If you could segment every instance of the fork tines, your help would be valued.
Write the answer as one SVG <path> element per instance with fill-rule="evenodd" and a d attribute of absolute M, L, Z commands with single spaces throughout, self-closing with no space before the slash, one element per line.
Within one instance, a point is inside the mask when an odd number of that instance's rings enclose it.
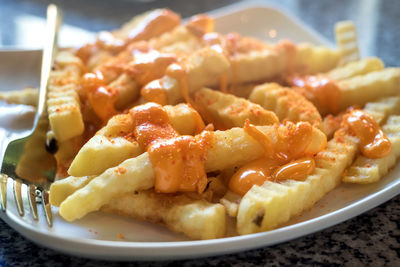
<path fill-rule="evenodd" d="M 8 176 L 4 174 L 0 174 L 0 195 L 1 201 L 0 205 L 3 212 L 4 211 L 6 210 L 7 196 L 7 182 Z"/>
<path fill-rule="evenodd" d="M 46 220 L 48 225 L 51 227 L 53 223 L 51 208 L 49 201 L 49 194 L 47 190 L 40 188 L 33 184 L 31 184 L 24 186 L 22 180 L 18 179 L 11 179 L 12 181 L 14 197 L 18 213 L 21 217 L 25 215 L 22 194 L 23 188 L 27 188 L 27 195 L 31 213 L 32 217 L 35 221 L 38 221 L 38 217 L 37 202 L 41 202 Z M 8 176 L 4 174 L 0 174 L 0 187 L 1 207 L 2 211 L 6 211 L 7 205 L 7 186 Z"/>

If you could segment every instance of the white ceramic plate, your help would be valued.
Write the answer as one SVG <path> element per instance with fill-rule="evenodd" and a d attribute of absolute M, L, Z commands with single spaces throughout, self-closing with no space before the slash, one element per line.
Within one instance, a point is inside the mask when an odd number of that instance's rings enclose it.
<path fill-rule="evenodd" d="M 164 228 L 156 225 L 117 216 L 99 213 L 93 213 L 73 223 L 67 223 L 57 215 L 57 208 L 52 208 L 55 215 L 53 228 L 48 228 L 41 212 L 39 222 L 34 222 L 29 215 L 28 205 L 24 205 L 27 216 L 20 218 L 13 203 L 11 188 L 8 188 L 8 200 L 9 206 L 6 213 L 0 212 L 0 217 L 12 227 L 26 237 L 38 244 L 71 254 L 93 258 L 123 260 L 150 260 L 190 258 L 231 253 L 274 244 L 286 241 L 318 231 L 358 215 L 392 198 L 400 192 L 400 164 L 384 179 L 378 183 L 366 186 L 352 185 L 342 185 L 318 202 L 312 210 L 292 220 L 281 228 L 267 232 L 250 235 L 203 241 L 189 241 L 182 235 L 172 233 Z M 305 41 L 317 44 L 328 44 L 326 40 L 297 20 L 273 8 L 258 5 L 240 4 L 211 12 L 216 18 L 216 26 L 218 31 L 223 32 L 235 31 L 245 35 L 249 35 L 271 41 L 284 38 L 288 38 L 297 42 Z M 25 85 L 37 85 L 37 67 L 41 55 L 36 51 L 5 51 L 0 53 L 0 90 L 18 89 Z M 0 129 L 0 133 L 5 134 L 11 122 L 4 122 L 10 113 L 19 114 L 24 109 L 20 106 L 8 106 L 3 103 L 0 107 Z M 122 240 L 117 237 L 120 232 L 126 238 Z"/>

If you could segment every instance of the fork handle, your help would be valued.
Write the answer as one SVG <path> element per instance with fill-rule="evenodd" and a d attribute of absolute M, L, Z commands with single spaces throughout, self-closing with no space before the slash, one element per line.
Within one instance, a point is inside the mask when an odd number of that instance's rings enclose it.
<path fill-rule="evenodd" d="M 39 120 L 43 116 L 47 116 L 46 103 L 48 87 L 48 83 L 51 69 L 52 69 L 53 60 L 57 49 L 57 39 L 59 28 L 62 22 L 62 17 L 61 12 L 55 4 L 50 4 L 47 9 L 46 31 L 46 35 L 45 40 L 42 57 L 41 74 L 40 83 L 40 87 L 38 105 L 37 114 L 35 120 L 34 126 L 35 128 Z"/>

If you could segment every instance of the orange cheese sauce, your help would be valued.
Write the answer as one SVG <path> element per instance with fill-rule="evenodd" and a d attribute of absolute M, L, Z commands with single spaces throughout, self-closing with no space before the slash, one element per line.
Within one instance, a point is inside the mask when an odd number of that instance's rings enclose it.
<path fill-rule="evenodd" d="M 260 159 L 245 165 L 236 172 L 232 177 L 229 182 L 229 189 L 235 193 L 243 196 L 254 185 L 260 186 L 268 180 L 272 180 L 272 174 L 275 167 L 280 165 L 279 163 L 264 157 Z"/>
<path fill-rule="evenodd" d="M 313 173 L 315 169 L 315 162 L 314 158 L 310 157 L 305 157 L 300 159 L 292 161 L 280 167 L 274 171 L 274 175 L 273 176 L 275 180 L 284 180 L 288 179 L 299 180 L 301 181 L 305 179 L 307 175 L 309 175 Z"/>
<path fill-rule="evenodd" d="M 127 74 L 139 84 L 146 84 L 152 81 L 142 92 L 146 99 L 152 101 L 165 105 L 167 101 L 165 92 L 161 89 L 161 84 L 157 83 L 157 79 L 163 76 L 168 66 L 176 60 L 175 56 L 169 54 L 161 53 L 146 46 L 138 45 L 137 48 L 130 50 L 131 61 L 127 62 L 117 61 L 106 64 L 93 73 L 89 73 L 85 74 L 82 80 L 82 84 L 87 98 L 92 108 L 99 118 L 105 121 L 117 113 L 114 106 L 118 96 L 118 89 L 106 85 L 110 79 L 114 79 L 119 75 L 123 73 Z M 106 72 L 107 78 L 104 75 Z"/>
<path fill-rule="evenodd" d="M 207 178 L 204 166 L 205 156 L 207 151 L 203 143 L 203 139 L 199 140 L 191 136 L 179 136 L 178 132 L 171 126 L 168 115 L 163 107 L 154 103 L 147 103 L 147 104 L 136 107 L 131 110 L 131 114 L 135 125 L 134 136 L 141 147 L 147 150 L 155 172 L 155 192 L 170 193 L 181 191 L 184 192 L 203 192 L 207 183 Z"/>
<path fill-rule="evenodd" d="M 189 21 L 186 26 L 187 29 L 195 35 L 200 38 L 205 34 L 208 33 L 213 32 L 215 27 L 215 22 L 213 18 L 208 16 L 204 14 L 198 14 L 200 15 L 193 16 Z"/>
<path fill-rule="evenodd" d="M 312 155 L 305 155 L 305 150 L 311 141 L 312 135 L 312 126 L 308 123 L 288 124 L 289 130 L 285 135 L 278 135 L 278 140 L 274 141 L 253 125 L 246 121 L 244 129 L 248 134 L 257 140 L 264 149 L 265 156 L 240 168 L 232 177 L 229 183 L 229 189 L 234 192 L 242 196 L 254 185 L 261 185 L 268 180 L 273 181 L 277 181 L 289 179 L 303 180 L 315 170 L 315 162 Z"/>
<path fill-rule="evenodd" d="M 155 187 L 155 191 L 158 192 L 171 193 L 179 191 L 186 192 L 194 192 L 203 193 L 207 183 L 207 178 L 204 166 L 205 156 L 205 151 L 193 136 L 180 136 L 178 137 L 155 143 L 149 147 L 148 151 L 150 159 L 153 165 L 156 176 Z"/>
<path fill-rule="evenodd" d="M 314 172 L 315 168 L 315 160 L 311 157 L 307 157 L 292 161 L 281 166 L 282 162 L 283 161 L 270 159 L 265 157 L 250 163 L 239 169 L 232 177 L 229 183 L 230 190 L 242 196 L 254 185 L 262 186 L 267 181 L 277 181 L 290 179 L 297 180 L 303 180 L 310 174 Z"/>
<path fill-rule="evenodd" d="M 125 69 L 126 73 L 134 77 L 137 82 L 141 85 L 146 84 L 156 79 L 160 78 L 164 75 L 166 70 L 169 65 L 176 61 L 176 56 L 169 54 L 161 53 L 154 49 L 150 49 L 144 52 L 140 51 L 134 51 L 133 60 L 126 65 Z"/>
<path fill-rule="evenodd" d="M 291 78 L 289 82 L 291 85 L 296 87 L 295 90 L 302 94 L 308 99 L 319 107 L 326 107 L 329 113 L 337 113 L 339 107 L 338 105 L 340 93 L 340 88 L 337 86 L 336 82 L 326 77 L 320 76 L 313 76 L 309 76 L 301 77 L 295 76 Z"/>
<path fill-rule="evenodd" d="M 189 84 L 187 71 L 184 66 L 174 63 L 176 64 L 171 64 L 167 69 L 166 74 L 171 77 L 175 78 L 179 83 L 181 93 L 185 101 L 193 107 L 195 107 L 195 104 L 193 100 L 190 96 L 189 88 Z"/>
<path fill-rule="evenodd" d="M 381 158 L 386 156 L 390 153 L 391 149 L 391 143 L 374 118 L 367 113 L 361 110 L 353 109 L 344 115 L 342 123 L 350 132 L 360 139 L 361 151 L 364 156 L 370 158 Z"/>
<path fill-rule="evenodd" d="M 134 125 L 134 135 L 136 139 L 139 144 L 143 149 L 147 149 L 150 144 L 157 141 L 161 141 L 165 139 L 170 139 L 179 136 L 178 132 L 171 126 L 168 115 L 162 106 L 154 103 L 146 103 L 148 104 L 141 105 L 131 109 L 130 113 L 133 119 Z"/>
<path fill-rule="evenodd" d="M 104 86 L 103 77 L 99 71 L 95 73 L 88 73 L 83 76 L 81 84 L 83 88 L 84 93 L 93 110 L 96 114 L 102 121 L 106 121 L 114 115 L 118 113 L 115 108 L 115 100 L 116 102 L 118 92 L 114 89 L 110 87 Z"/>
<path fill-rule="evenodd" d="M 118 36 L 118 32 L 113 33 L 109 32 L 101 32 L 98 37 L 96 45 L 105 49 L 113 51 L 120 51 L 128 45 L 132 43 L 144 40 L 148 40 L 163 33 L 171 30 L 177 26 L 181 24 L 180 16 L 168 9 L 161 9 L 151 13 L 145 20 L 141 22 L 129 32 L 127 34 L 127 38 L 123 39 Z"/>
<path fill-rule="evenodd" d="M 144 21 L 139 24 L 138 27 L 135 27 L 129 32 L 127 41 L 125 42 L 130 43 L 142 40 L 147 40 L 155 36 L 159 36 L 163 33 L 171 30 L 177 26 L 180 25 L 181 21 L 180 16 L 168 9 L 161 9 L 160 11 L 154 12 Z"/>
<path fill-rule="evenodd" d="M 144 40 L 148 40 L 165 32 L 170 31 L 174 28 L 180 25 L 181 21 L 180 16 L 168 9 L 161 9 L 153 12 L 143 21 L 126 34 L 128 37 L 122 40 L 118 32 L 100 32 L 96 42 L 82 46 L 76 53 L 77 56 L 81 58 L 87 64 L 91 57 L 95 56 L 100 53 L 107 51 L 114 55 L 126 48 L 129 44 Z"/>
<path fill-rule="evenodd" d="M 141 90 L 141 94 L 147 101 L 157 103 L 161 105 L 167 105 L 168 103 L 168 99 L 167 95 L 166 90 L 162 84 L 161 85 L 161 80 L 158 79 L 151 82 L 144 86 Z"/>
<path fill-rule="evenodd" d="M 171 63 L 166 69 L 165 74 L 177 80 L 179 84 L 180 91 L 186 103 L 190 104 L 193 108 L 196 105 L 190 95 L 189 88 L 189 84 L 187 71 L 183 65 L 183 63 L 179 64 L 175 63 Z M 141 91 L 141 95 L 148 101 L 156 102 L 162 105 L 168 104 L 167 89 L 162 85 L 161 80 L 156 80 L 149 83 L 143 87 Z"/>

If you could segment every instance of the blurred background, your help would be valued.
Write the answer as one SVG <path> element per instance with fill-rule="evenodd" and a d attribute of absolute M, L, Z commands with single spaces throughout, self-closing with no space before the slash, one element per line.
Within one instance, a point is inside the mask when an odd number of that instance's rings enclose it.
<path fill-rule="evenodd" d="M 235 0 L 146 0 L 56 0 L 52 1 L 44 0 L 0 0 L 0 49 L 13 47 L 24 48 L 41 48 L 42 36 L 45 23 L 45 14 L 46 6 L 50 3 L 54 3 L 61 7 L 64 12 L 64 23 L 61 40 L 62 45 L 77 45 L 93 37 L 93 33 L 103 30 L 109 30 L 117 28 L 135 15 L 150 9 L 162 7 L 168 7 L 181 14 L 183 18 L 199 13 L 205 12 L 239 2 Z M 350 19 L 354 21 L 358 29 L 360 50 L 363 56 L 375 55 L 383 59 L 387 65 L 398 66 L 400 58 L 399 53 L 394 53 L 397 49 L 396 44 L 400 44 L 400 1 L 384 0 L 348 0 L 326 1 L 302 0 L 273 0 L 269 1 L 251 1 L 276 6 L 290 14 L 294 15 L 328 39 L 329 41 L 334 42 L 333 26 L 336 21 Z"/>

